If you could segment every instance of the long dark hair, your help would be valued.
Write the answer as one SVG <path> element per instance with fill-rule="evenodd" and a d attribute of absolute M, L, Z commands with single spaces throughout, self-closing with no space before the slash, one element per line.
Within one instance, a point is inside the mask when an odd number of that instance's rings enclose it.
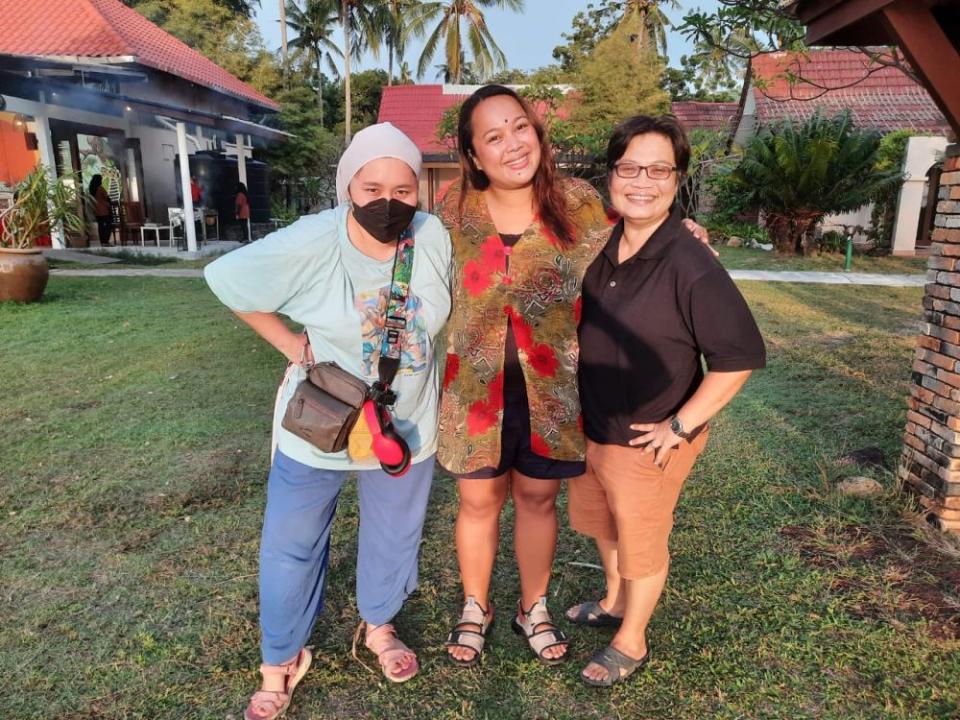
<path fill-rule="evenodd" d="M 246 185 L 242 182 L 238 182 L 236 188 L 235 193 L 240 194 L 242 193 L 245 197 L 249 199 L 249 196 Z"/>
<path fill-rule="evenodd" d="M 568 249 L 576 243 L 575 233 L 568 206 L 561 188 L 552 150 L 543 125 L 528 102 L 512 90 L 501 85 L 486 85 L 474 92 L 462 105 L 459 113 L 457 134 L 459 161 L 461 172 L 461 188 L 459 211 L 462 217 L 466 190 L 471 187 L 481 191 L 486 190 L 490 185 L 489 177 L 476 166 L 473 157 L 473 140 L 472 117 L 474 111 L 481 102 L 492 97 L 505 96 L 512 98 L 519 103 L 536 133 L 540 147 L 540 162 L 533 179 L 533 192 L 539 219 L 556 238 L 561 248 Z"/>
<path fill-rule="evenodd" d="M 102 175 L 100 174 L 93 175 L 89 184 L 88 191 L 91 196 L 95 195 L 97 190 L 102 186 Z"/>

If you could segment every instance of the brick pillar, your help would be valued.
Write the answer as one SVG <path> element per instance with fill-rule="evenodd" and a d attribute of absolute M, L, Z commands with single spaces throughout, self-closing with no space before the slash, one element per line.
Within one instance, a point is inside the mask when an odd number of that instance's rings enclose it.
<path fill-rule="evenodd" d="M 923 504 L 930 512 L 930 520 L 942 529 L 960 532 L 960 144 L 947 146 L 940 184 L 936 216 L 923 303 L 925 324 L 915 355 L 903 451 L 897 476 L 917 491 Z"/>

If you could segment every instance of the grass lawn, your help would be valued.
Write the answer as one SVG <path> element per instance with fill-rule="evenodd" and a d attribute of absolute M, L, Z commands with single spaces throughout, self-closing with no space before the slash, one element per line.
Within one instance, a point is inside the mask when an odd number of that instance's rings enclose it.
<path fill-rule="evenodd" d="M 879 446 L 895 466 L 904 419 L 912 350 L 920 324 L 920 289 L 742 283 L 769 344 L 769 364 L 715 423 L 710 446 L 693 474 L 678 509 L 671 580 L 648 634 L 654 658 L 641 675 L 609 692 L 582 687 L 576 673 L 612 633 L 571 628 L 574 661 L 558 668 L 541 667 L 508 628 L 519 585 L 507 541 L 495 571 L 494 601 L 501 612 L 482 669 L 462 672 L 445 661 L 442 644 L 460 605 L 452 532 L 456 498 L 452 482 L 436 478 L 423 549 L 420 587 L 396 620 L 403 637 L 419 652 L 423 672 L 404 686 L 385 682 L 369 654 L 352 659 L 349 645 L 357 618 L 352 596 L 357 517 L 354 486 L 345 488 L 332 545 L 327 605 L 312 638 L 318 660 L 297 692 L 288 718 L 465 718 L 798 719 L 957 718 L 960 714 L 960 543 L 930 532 L 896 492 L 890 471 L 840 466 L 839 455 L 866 446 Z M 41 304 L 0 306 L 0 559 L 4 610 L 0 617 L 0 718 L 65 720 L 239 718 L 258 678 L 257 551 L 268 459 L 269 410 L 283 361 L 217 303 L 200 280 L 155 278 L 53 278 Z M 550 599 L 556 618 L 568 604 L 598 596 L 603 574 L 578 564 L 597 562 L 589 543 L 566 530 L 566 509 Z M 882 482 L 888 493 L 876 501 L 840 498 L 831 489 L 837 476 L 868 472 Z M 507 513 L 501 535 L 509 539 L 512 519 Z"/>
<path fill-rule="evenodd" d="M 719 252 L 721 261 L 729 269 L 788 271 L 843 271 L 845 260 L 844 254 L 825 254 L 809 257 L 793 257 L 751 248 L 738 248 L 719 245 L 713 247 Z M 857 254 L 853 256 L 852 271 L 864 273 L 903 274 L 923 274 L 926 270 L 927 258 L 883 256 L 878 257 Z"/>

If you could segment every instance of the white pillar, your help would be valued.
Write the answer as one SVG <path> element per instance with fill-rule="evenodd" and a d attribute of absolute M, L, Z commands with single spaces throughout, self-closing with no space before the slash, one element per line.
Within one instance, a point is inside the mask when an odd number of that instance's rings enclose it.
<path fill-rule="evenodd" d="M 49 122 L 47 114 L 38 114 L 34 116 L 41 162 L 46 168 L 49 180 L 53 182 L 57 179 L 55 154 Z M 65 234 L 61 227 L 51 229 L 51 241 L 54 248 L 62 249 L 66 247 Z M 83 187 L 76 188 L 79 197 L 83 195 Z"/>
<path fill-rule="evenodd" d="M 238 160 L 238 181 L 247 186 L 246 157 L 245 136 L 240 133 L 236 133 L 236 145 Z"/>
<path fill-rule="evenodd" d="M 180 164 L 181 193 L 183 199 L 184 221 L 184 231 L 187 242 L 188 251 L 197 252 L 196 230 L 194 220 L 194 211 L 190 186 L 189 156 L 187 150 L 187 135 L 185 122 L 176 122 L 178 149 Z"/>
<path fill-rule="evenodd" d="M 936 161 L 938 155 L 943 153 L 947 144 L 946 138 L 933 136 L 909 137 L 905 156 L 903 170 L 906 176 L 898 198 L 892 241 L 892 255 L 914 256 L 918 224 L 922 211 L 926 173 Z"/>

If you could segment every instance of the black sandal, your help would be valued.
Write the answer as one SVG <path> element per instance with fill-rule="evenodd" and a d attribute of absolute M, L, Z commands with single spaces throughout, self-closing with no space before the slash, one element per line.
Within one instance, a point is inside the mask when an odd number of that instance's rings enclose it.
<path fill-rule="evenodd" d="M 591 601 L 578 604 L 570 608 L 566 611 L 565 616 L 571 623 L 593 627 L 619 627 L 622 625 L 623 617 L 612 615 L 603 609 L 599 601 Z"/>
<path fill-rule="evenodd" d="M 459 647 L 468 649 L 474 652 L 473 656 L 468 660 L 459 660 L 448 652 L 448 657 L 453 664 L 462 668 L 470 668 L 479 664 L 485 644 L 486 638 L 493 621 L 489 609 L 485 610 L 478 604 L 473 596 L 469 596 L 464 604 L 461 616 L 454 628 L 450 633 L 445 644 L 447 648 Z M 467 626 L 473 626 L 480 627 L 479 631 L 471 629 Z"/>
<path fill-rule="evenodd" d="M 610 687 L 625 680 L 646 664 L 650 656 L 649 650 L 639 659 L 630 658 L 612 646 L 608 645 L 592 657 L 590 662 L 602 666 L 607 672 L 607 676 L 602 680 L 595 680 L 586 676 L 581 671 L 580 678 L 586 684 L 593 687 Z"/>
<path fill-rule="evenodd" d="M 518 601 L 518 616 L 513 619 L 511 625 L 516 634 L 525 636 L 531 649 L 539 661 L 545 665 L 555 665 L 566 661 L 569 657 L 569 639 L 554 625 L 546 608 L 546 597 L 542 596 L 527 612 L 523 610 L 522 601 Z M 566 651 L 559 657 L 551 658 L 544 655 L 545 650 L 562 645 L 566 645 Z M 545 629 L 537 630 L 537 626 L 549 626 Z M 519 620 L 520 615 L 524 616 L 524 622 Z"/>

